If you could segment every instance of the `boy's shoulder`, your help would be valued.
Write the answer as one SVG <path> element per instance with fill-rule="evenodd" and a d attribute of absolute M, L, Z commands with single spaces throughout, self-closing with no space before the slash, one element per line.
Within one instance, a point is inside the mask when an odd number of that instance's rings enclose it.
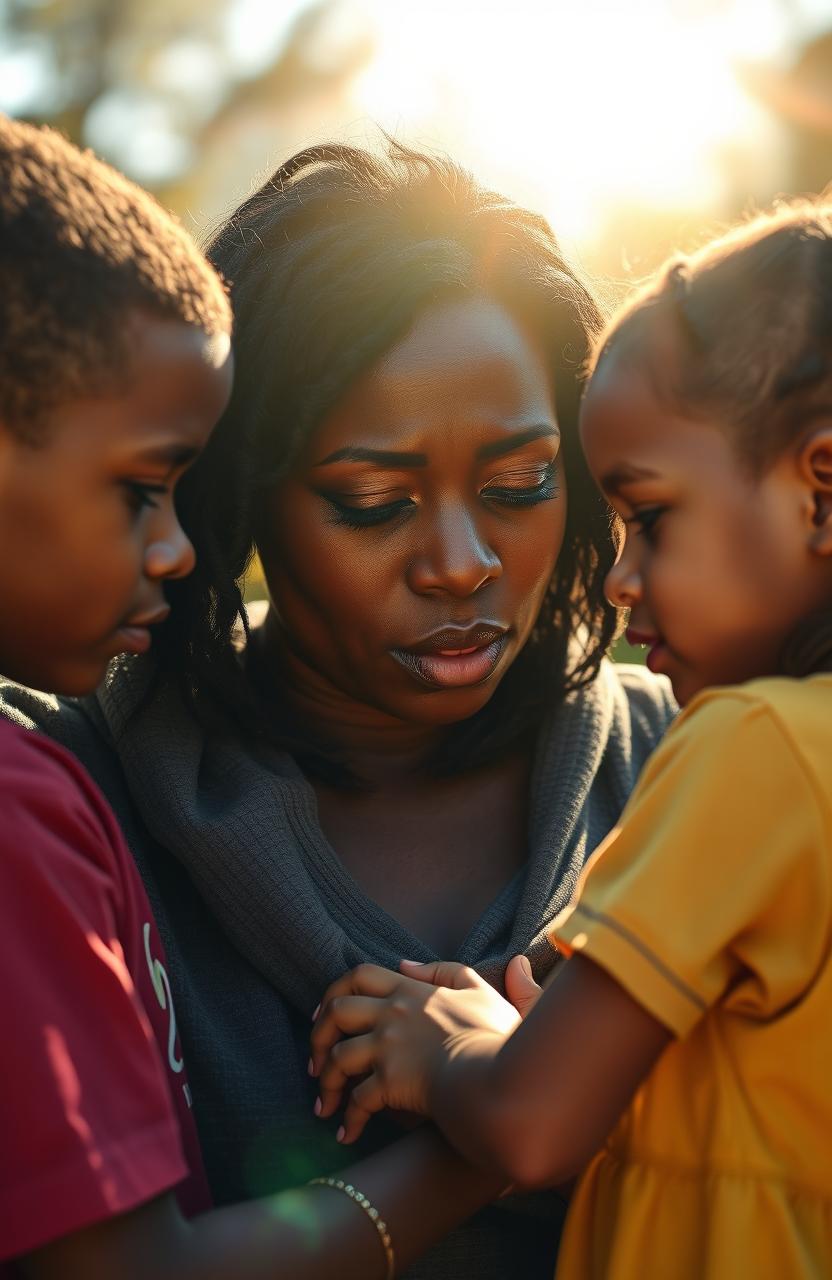
<path fill-rule="evenodd" d="M 87 851 L 95 850 L 99 862 L 101 850 L 105 853 L 104 862 L 111 863 L 119 845 L 109 809 L 97 787 L 79 761 L 66 749 L 41 732 L 0 718 L 0 794 L 4 819 L 0 832 L 0 843 L 3 847 L 20 842 L 24 832 L 30 839 L 37 830 L 48 830 Z"/>
<path fill-rule="evenodd" d="M 48 737 L 32 728 L 0 716 L 0 792 L 18 797 L 32 790 L 40 792 L 47 786 L 51 792 L 54 788 L 78 787 L 82 770 L 69 752 Z"/>
<path fill-rule="evenodd" d="M 7 722 L 24 729 L 38 731 L 65 748 L 96 776 L 96 759 L 102 750 L 100 734 L 92 721 L 88 699 L 65 698 L 32 689 L 0 676 L 0 724 Z"/>

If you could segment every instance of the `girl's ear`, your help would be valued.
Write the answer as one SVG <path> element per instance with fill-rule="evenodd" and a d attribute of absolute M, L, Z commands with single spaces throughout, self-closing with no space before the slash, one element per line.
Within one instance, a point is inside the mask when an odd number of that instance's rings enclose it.
<path fill-rule="evenodd" d="M 811 541 L 812 549 L 820 555 L 832 555 L 832 424 L 815 430 L 802 446 L 799 457 L 799 464 L 804 480 L 811 491 L 813 531 Z"/>

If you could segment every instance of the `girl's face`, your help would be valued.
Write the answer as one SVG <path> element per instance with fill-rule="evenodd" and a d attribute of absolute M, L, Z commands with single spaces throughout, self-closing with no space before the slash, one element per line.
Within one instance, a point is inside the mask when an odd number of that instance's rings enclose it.
<path fill-rule="evenodd" d="M 347 705 L 349 715 L 392 717 L 411 724 L 444 725 L 468 717 L 485 704 L 529 637 L 555 566 L 563 535 L 567 501 L 559 460 L 559 434 L 550 377 L 542 354 L 524 328 L 502 306 L 481 297 L 442 303 L 420 316 L 405 338 L 354 385 L 316 433 L 294 471 L 273 496 L 260 550 L 272 602 L 270 625 L 277 625 L 291 682 L 336 714 Z"/>
<path fill-rule="evenodd" d="M 606 591 L 612 604 L 630 609 L 629 640 L 648 645 L 647 666 L 670 677 L 677 698 L 683 705 L 702 688 L 777 673 L 782 645 L 798 623 L 828 600 L 829 572 L 811 551 L 811 495 L 792 451 L 782 456 L 761 478 L 752 477 L 738 456 L 729 434 L 709 418 L 694 419 L 660 401 L 643 371 L 614 353 L 604 358 L 593 376 L 582 410 L 581 435 L 588 464 L 600 488 L 625 523 L 625 540 L 616 564 L 607 577 Z"/>

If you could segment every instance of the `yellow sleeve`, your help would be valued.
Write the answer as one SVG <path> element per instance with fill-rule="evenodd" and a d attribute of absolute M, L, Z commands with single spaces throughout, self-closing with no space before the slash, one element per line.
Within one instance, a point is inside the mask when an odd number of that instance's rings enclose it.
<path fill-rule="evenodd" d="M 748 1016 L 766 1018 L 797 999 L 821 964 L 830 934 L 830 855 L 825 803 L 789 732 L 766 701 L 737 689 L 704 694 L 679 718 L 645 768 L 619 824 L 588 862 L 571 905 L 553 922 L 552 937 L 566 953 L 581 952 L 606 969 L 648 1011 L 677 1035 L 684 1035 L 716 1001 Z"/>

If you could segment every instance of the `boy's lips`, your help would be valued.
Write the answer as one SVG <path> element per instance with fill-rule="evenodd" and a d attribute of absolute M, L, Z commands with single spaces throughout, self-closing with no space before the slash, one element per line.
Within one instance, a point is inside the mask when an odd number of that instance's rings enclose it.
<path fill-rule="evenodd" d="M 170 613 L 170 605 L 164 604 L 154 610 L 128 619 L 118 629 L 116 637 L 119 645 L 118 652 L 141 654 L 147 652 L 151 645 L 152 639 L 150 628 L 164 621 Z"/>
<path fill-rule="evenodd" d="M 477 622 L 464 627 L 449 626 L 431 633 L 411 646 L 390 650 L 392 657 L 418 681 L 434 688 L 465 687 L 478 684 L 488 678 L 496 667 L 504 650 L 508 628 L 500 624 L 488 622 Z"/>

